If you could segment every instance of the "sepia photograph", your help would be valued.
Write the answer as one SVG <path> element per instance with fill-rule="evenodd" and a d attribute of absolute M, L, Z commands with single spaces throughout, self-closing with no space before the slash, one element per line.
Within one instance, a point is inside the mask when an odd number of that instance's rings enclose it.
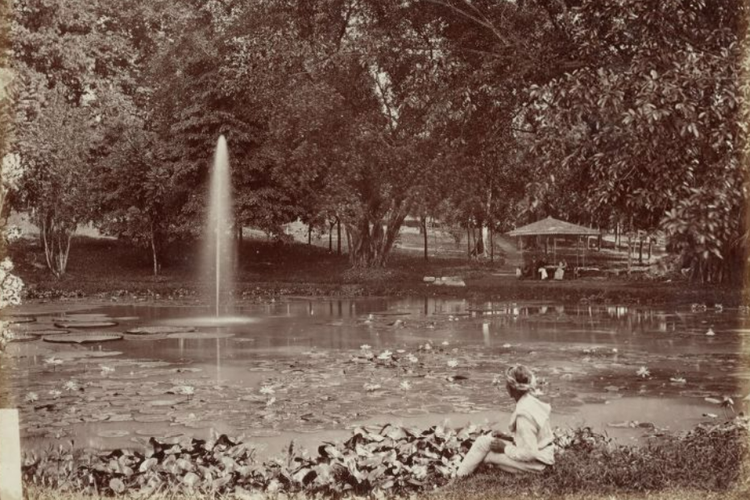
<path fill-rule="evenodd" d="M 737 500 L 750 498 L 750 153 L 750 4 L 742 0 L 0 0 L 0 500 L 396 500 L 552 499 L 581 500 Z"/>

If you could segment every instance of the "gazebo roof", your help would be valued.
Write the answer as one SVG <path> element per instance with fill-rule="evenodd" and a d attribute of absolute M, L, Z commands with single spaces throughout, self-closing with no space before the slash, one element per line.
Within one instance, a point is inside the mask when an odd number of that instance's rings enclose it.
<path fill-rule="evenodd" d="M 545 236 L 564 235 L 578 236 L 599 235 L 601 231 L 583 226 L 555 219 L 556 218 L 548 217 L 544 219 L 513 230 L 507 233 L 510 236 L 534 236 L 541 235 Z"/>

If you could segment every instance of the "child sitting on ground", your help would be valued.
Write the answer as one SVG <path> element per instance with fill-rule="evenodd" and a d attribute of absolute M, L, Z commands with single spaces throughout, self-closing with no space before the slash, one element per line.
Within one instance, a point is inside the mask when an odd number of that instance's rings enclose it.
<path fill-rule="evenodd" d="M 495 465 L 508 472 L 541 472 L 546 466 L 554 464 L 554 439 L 549 418 L 551 410 L 550 405 L 541 401 L 534 396 L 536 389 L 536 379 L 530 369 L 523 365 L 515 365 L 506 371 L 506 388 L 509 394 L 516 402 L 516 407 L 510 419 L 510 429 L 512 436 L 497 437 L 490 434 L 478 437 L 457 470 L 457 477 L 464 477 L 473 473 L 480 464 L 485 463 Z"/>

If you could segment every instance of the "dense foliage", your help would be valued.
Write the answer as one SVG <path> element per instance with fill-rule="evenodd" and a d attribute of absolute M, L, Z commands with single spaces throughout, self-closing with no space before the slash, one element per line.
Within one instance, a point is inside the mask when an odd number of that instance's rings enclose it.
<path fill-rule="evenodd" d="M 60 494 L 73 491 L 109 495 L 127 493 L 139 497 L 161 494 L 201 495 L 212 498 L 233 494 L 238 498 L 277 493 L 331 497 L 392 494 L 401 496 L 414 492 L 428 492 L 449 482 L 474 439 L 488 430 L 474 427 L 457 430 L 436 426 L 423 430 L 387 425 L 355 428 L 347 442 L 321 444 L 315 454 L 309 454 L 290 445 L 285 456 L 263 462 L 257 460 L 251 443 L 215 435 L 208 441 L 191 438 L 166 443 L 150 437 L 145 450 L 117 449 L 111 452 L 71 451 L 64 448 L 26 457 L 23 473 L 26 483 L 54 489 Z M 558 436 L 557 464 L 541 474 L 515 476 L 488 469 L 488 478 L 501 485 L 492 485 L 495 491 L 526 493 L 530 490 L 545 496 L 580 492 L 603 493 L 634 491 L 656 491 L 666 488 L 698 488 L 711 491 L 725 491 L 736 486 L 747 451 L 747 423 L 740 420 L 710 427 L 700 426 L 685 435 L 665 437 L 655 446 L 639 447 L 614 445 L 610 440 L 585 428 Z M 467 491 L 464 482 L 448 488 L 444 495 L 451 497 L 451 490 L 463 491 L 471 497 L 478 496 L 476 491 Z M 486 480 L 475 483 L 487 488 Z"/>
<path fill-rule="evenodd" d="M 176 237 L 196 237 L 205 211 L 205 185 L 217 135 L 226 134 L 230 146 L 237 223 L 279 235 L 283 223 L 299 219 L 312 224 L 340 221 L 348 237 L 353 266 L 384 266 L 406 216 L 437 217 L 465 228 L 480 227 L 484 236 L 549 214 L 610 229 L 617 225 L 628 231 L 665 231 L 695 278 L 715 281 L 738 277 L 731 270 L 744 262 L 745 136 L 747 89 L 743 84 L 747 6 L 730 0 L 675 1 L 605 0 L 518 1 L 418 0 L 324 0 L 303 3 L 290 1 L 190 0 L 182 3 L 100 0 L 73 4 L 46 0 L 17 0 L 13 14 L 12 43 L 18 130 L 12 147 L 27 167 L 26 197 L 15 201 L 42 225 L 51 270 L 63 274 L 70 232 L 79 222 L 92 221 L 104 231 L 149 248 L 157 273 L 165 244 Z M 485 253 L 484 238 L 478 238 L 475 254 Z"/>

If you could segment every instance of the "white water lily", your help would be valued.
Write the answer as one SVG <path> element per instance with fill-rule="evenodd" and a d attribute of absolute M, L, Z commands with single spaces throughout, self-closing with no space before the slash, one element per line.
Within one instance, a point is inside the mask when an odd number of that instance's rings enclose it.
<path fill-rule="evenodd" d="M 412 387 L 409 381 L 402 381 L 400 384 L 400 389 L 405 390 L 410 390 Z"/>
<path fill-rule="evenodd" d="M 644 366 L 642 366 L 636 371 L 637 376 L 641 377 L 642 378 L 646 378 L 650 376 L 650 372 L 648 368 Z"/>
<path fill-rule="evenodd" d="M 512 345 L 508 343 L 506 343 L 502 345 L 502 347 L 507 349 L 512 347 Z"/>
<path fill-rule="evenodd" d="M 66 382 L 64 386 L 64 389 L 68 391 L 78 391 L 80 387 L 79 386 L 77 382 L 73 380 L 69 380 L 71 381 Z"/>
<path fill-rule="evenodd" d="M 62 394 L 62 392 L 58 390 L 52 390 L 48 391 L 49 396 L 53 399 L 58 399 Z"/>
<path fill-rule="evenodd" d="M 450 368 L 454 368 L 458 366 L 459 363 L 458 360 L 454 359 L 449 359 L 451 360 L 448 360 L 447 364 Z"/>
<path fill-rule="evenodd" d="M 372 392 L 377 390 L 381 388 L 381 385 L 377 384 L 365 383 L 363 386 L 364 390 L 368 392 Z"/>
<path fill-rule="evenodd" d="M 43 360 L 44 364 L 50 365 L 54 367 L 55 366 L 63 364 L 63 360 L 59 358 L 55 358 L 54 356 L 52 357 L 46 358 Z"/>
<path fill-rule="evenodd" d="M 708 336 L 715 336 L 715 333 L 712 328 L 709 328 L 705 335 Z"/>
<path fill-rule="evenodd" d="M 378 357 L 378 359 L 385 360 L 390 359 L 392 356 L 392 352 L 388 350 L 384 350 Z"/>
<path fill-rule="evenodd" d="M 182 395 L 191 396 L 195 394 L 195 389 L 193 386 L 187 385 L 182 385 L 177 388 L 177 392 Z"/>
<path fill-rule="evenodd" d="M 272 405 L 276 402 L 276 398 L 275 397 L 271 397 L 266 403 L 266 407 L 270 407 Z"/>
<path fill-rule="evenodd" d="M 371 348 L 371 346 L 366 344 L 364 344 L 360 346 L 361 351 L 362 350 L 370 350 Z"/>
<path fill-rule="evenodd" d="M 669 380 L 673 383 L 682 384 L 686 383 L 686 379 L 682 377 L 673 377 Z"/>
<path fill-rule="evenodd" d="M 424 346 L 424 350 L 428 350 L 428 351 L 432 349 L 432 347 L 430 343 L 426 343 Z"/>
<path fill-rule="evenodd" d="M 442 344 L 444 346 L 448 346 L 449 344 L 449 342 L 447 341 L 443 341 Z"/>
<path fill-rule="evenodd" d="M 262 386 L 260 389 L 260 393 L 266 395 L 271 395 L 275 393 L 275 390 L 270 386 Z"/>
<path fill-rule="evenodd" d="M 407 355 L 407 360 L 412 363 L 416 363 L 418 362 L 418 358 L 412 354 L 408 354 L 410 355 Z"/>
<path fill-rule="evenodd" d="M 109 373 L 111 373 L 115 371 L 115 368 L 110 366 L 104 365 L 100 365 L 100 369 L 102 374 L 105 375 Z"/>
<path fill-rule="evenodd" d="M 37 393 L 33 392 L 30 392 L 26 394 L 25 398 L 24 398 L 26 402 L 34 402 L 38 400 L 39 398 Z"/>

